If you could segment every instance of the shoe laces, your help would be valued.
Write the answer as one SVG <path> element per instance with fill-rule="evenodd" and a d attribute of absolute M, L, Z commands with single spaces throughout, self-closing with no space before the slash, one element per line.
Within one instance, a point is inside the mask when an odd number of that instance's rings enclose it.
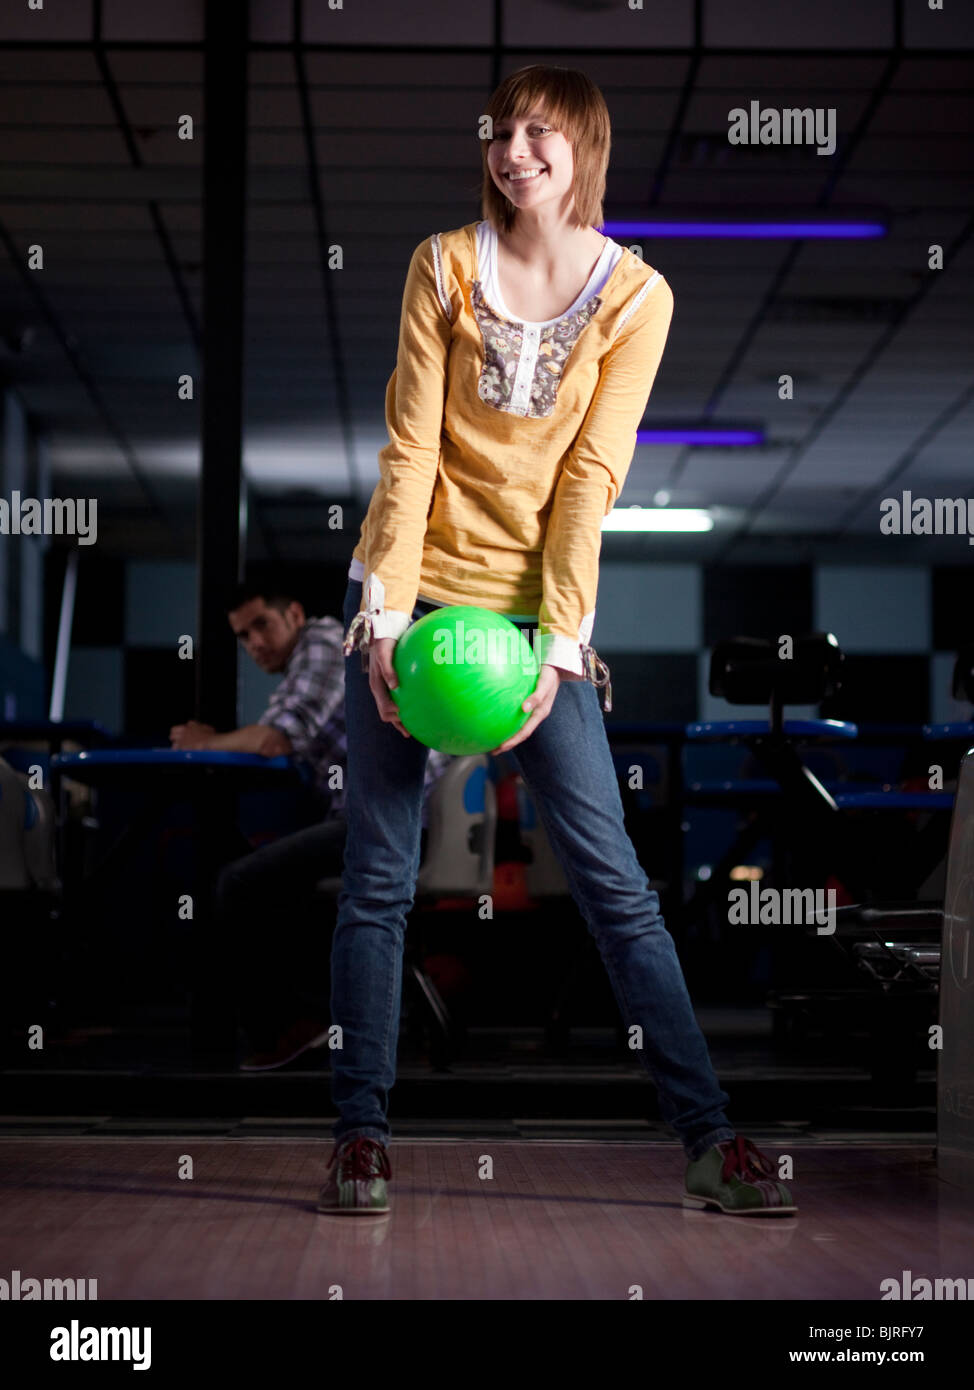
<path fill-rule="evenodd" d="M 736 1136 L 732 1140 L 724 1141 L 719 1147 L 724 1149 L 725 1153 L 722 1171 L 722 1181 L 726 1182 L 732 1175 L 736 1175 L 741 1181 L 752 1182 L 775 1176 L 774 1166 L 768 1158 L 758 1150 L 752 1142 L 740 1136 Z"/>
<path fill-rule="evenodd" d="M 361 1136 L 343 1145 L 337 1146 L 327 1166 L 332 1167 L 340 1157 L 339 1177 L 343 1182 L 369 1179 L 380 1176 L 387 1179 L 391 1177 L 391 1170 L 386 1149 L 382 1144 L 366 1136 Z"/>

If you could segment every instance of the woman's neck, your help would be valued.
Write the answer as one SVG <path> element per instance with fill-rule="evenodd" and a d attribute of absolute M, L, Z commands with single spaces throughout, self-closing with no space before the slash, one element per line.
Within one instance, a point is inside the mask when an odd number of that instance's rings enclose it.
<path fill-rule="evenodd" d="M 568 226 L 563 222 L 545 225 L 516 218 L 511 230 L 498 232 L 498 238 L 507 255 L 528 270 L 550 275 L 568 259 L 576 258 L 581 261 L 592 255 L 599 255 L 606 239 L 593 228 L 576 224 Z"/>

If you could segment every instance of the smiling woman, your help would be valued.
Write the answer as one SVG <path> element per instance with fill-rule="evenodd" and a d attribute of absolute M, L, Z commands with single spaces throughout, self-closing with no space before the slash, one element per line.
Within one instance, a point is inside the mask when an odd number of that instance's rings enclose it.
<path fill-rule="evenodd" d="M 662 1112 L 682 1140 L 688 1160 L 685 1200 L 731 1211 L 794 1211 L 787 1188 L 769 1179 L 770 1162 L 731 1128 L 670 935 L 628 834 L 596 688 L 612 709 L 608 669 L 591 646 L 603 521 L 621 492 L 672 319 L 673 295 L 663 276 L 600 232 L 610 140 L 609 113 L 599 90 L 582 71 L 532 65 L 512 74 L 488 100 L 490 138 L 483 142 L 482 221 L 428 237 L 414 249 L 405 280 L 397 361 L 385 393 L 389 444 L 380 451 L 380 475 L 352 559 L 344 609 L 348 785 L 344 885 L 332 947 L 332 1016 L 345 1041 L 332 1060 L 336 1147 L 318 1209 L 325 1212 L 389 1211 L 388 1093 L 395 1081 L 403 937 L 418 870 L 420 797 L 428 748 L 408 736 L 390 693 L 397 685 L 392 650 L 411 623 L 444 604 L 479 607 L 536 625 L 537 686 L 522 705 L 531 717 L 495 753 L 510 752 L 530 788 L 573 894 L 599 946 L 625 1024 L 660 1092 Z"/>

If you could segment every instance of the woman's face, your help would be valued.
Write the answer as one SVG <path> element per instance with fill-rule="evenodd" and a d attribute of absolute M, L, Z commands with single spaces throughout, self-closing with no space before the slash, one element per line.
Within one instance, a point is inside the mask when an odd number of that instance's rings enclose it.
<path fill-rule="evenodd" d="M 532 208 L 551 199 L 562 200 L 566 195 L 571 196 L 574 176 L 574 162 L 571 144 L 562 133 L 546 122 L 543 112 L 533 112 L 529 116 L 499 120 L 494 124 L 494 134 L 488 149 L 488 167 L 495 184 L 516 207 Z M 525 173 L 533 170 L 540 171 L 518 179 L 508 177 L 514 171 Z"/>

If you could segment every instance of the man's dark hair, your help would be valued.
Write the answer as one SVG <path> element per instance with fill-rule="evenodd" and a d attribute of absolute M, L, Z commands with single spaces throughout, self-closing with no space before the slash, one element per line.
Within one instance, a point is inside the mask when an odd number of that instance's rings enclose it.
<path fill-rule="evenodd" d="M 263 599 L 267 606 L 273 607 L 283 614 L 291 603 L 300 600 L 286 583 L 278 580 L 266 582 L 252 581 L 237 585 L 224 603 L 224 612 L 228 615 L 254 599 Z"/>

